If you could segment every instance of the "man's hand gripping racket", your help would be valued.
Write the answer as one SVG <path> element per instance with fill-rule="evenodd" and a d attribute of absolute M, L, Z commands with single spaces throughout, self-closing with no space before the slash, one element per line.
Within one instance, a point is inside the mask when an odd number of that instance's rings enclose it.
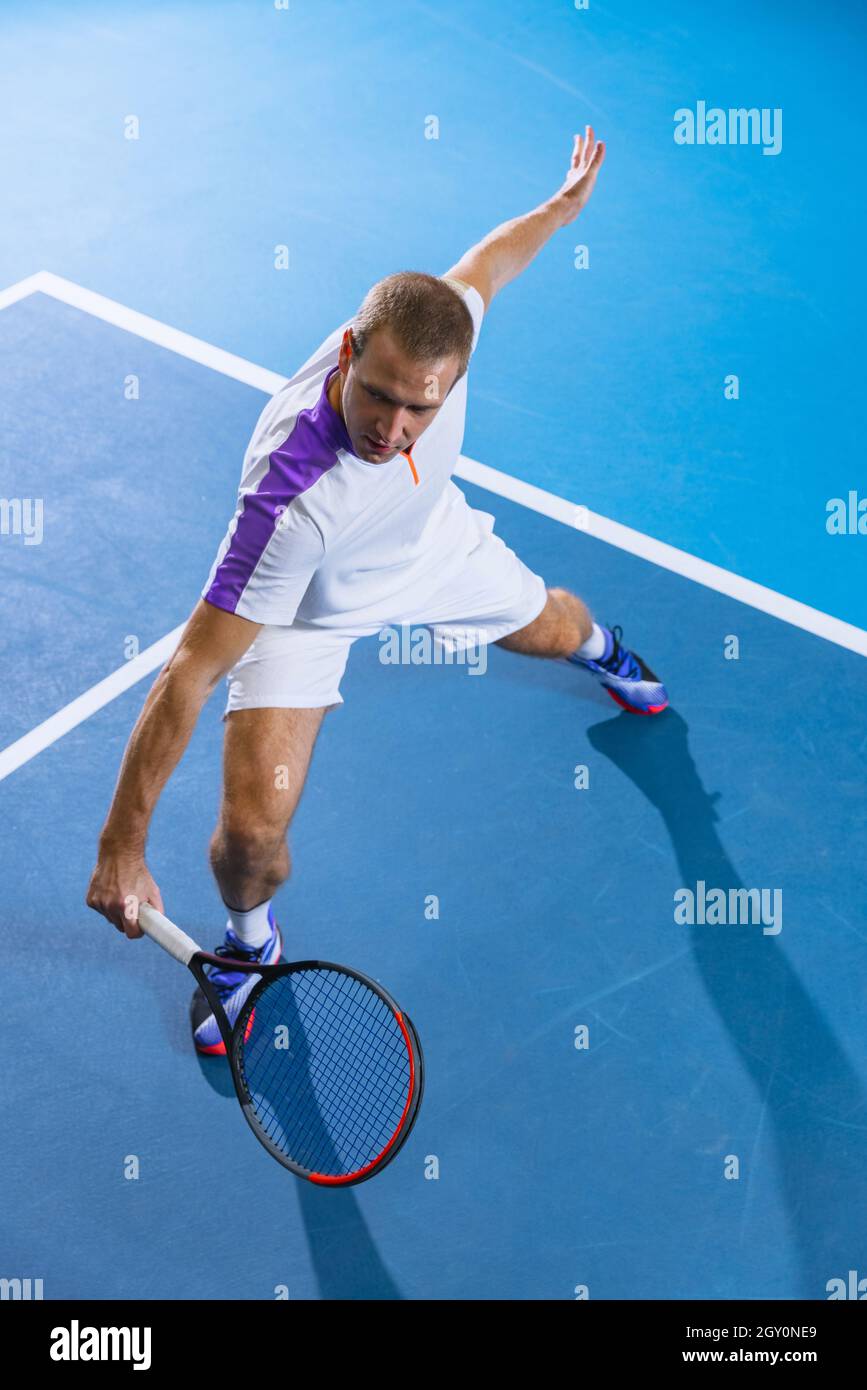
<path fill-rule="evenodd" d="M 275 1159 L 300 1177 L 320 1185 L 346 1186 L 364 1181 L 381 1171 L 404 1145 L 417 1116 L 423 1092 L 423 1054 L 412 1022 L 380 985 L 355 970 L 328 962 L 312 961 L 266 966 L 209 954 L 152 905 L 139 904 L 137 925 L 172 957 L 189 968 L 210 1004 L 222 1035 L 239 1103 L 253 1132 Z M 232 1027 L 205 970 L 205 964 L 260 976 Z"/>

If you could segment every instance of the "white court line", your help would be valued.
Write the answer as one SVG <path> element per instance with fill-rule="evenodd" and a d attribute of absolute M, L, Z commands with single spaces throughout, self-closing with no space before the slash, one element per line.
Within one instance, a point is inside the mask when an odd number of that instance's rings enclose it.
<path fill-rule="evenodd" d="M 286 378 L 127 307 L 102 295 L 88 290 L 51 272 L 41 271 L 0 294 L 0 309 L 26 295 L 39 291 L 102 320 L 214 370 L 272 395 L 286 382 Z"/>
<path fill-rule="evenodd" d="M 632 529 L 570 501 L 462 455 L 455 470 L 456 476 L 745 604 L 863 656 L 867 656 L 867 631 L 855 626 Z M 45 270 L 41 271 L 0 292 L 0 310 L 38 291 L 272 396 L 288 379 Z M 173 652 L 185 624 L 181 625 L 0 752 L 0 781 L 162 664 Z"/>
<path fill-rule="evenodd" d="M 61 709 L 0 752 L 0 782 L 65 734 L 130 688 L 145 676 L 165 663 L 175 649 L 187 623 L 183 623 Z"/>
<path fill-rule="evenodd" d="M 644 559 L 652 563 L 861 655 L 867 656 L 867 631 L 667 544 L 462 455 L 455 471 L 457 476 Z"/>
<path fill-rule="evenodd" d="M 5 308 L 39 290 L 43 289 L 46 285 L 47 272 L 38 272 L 0 292 L 0 309 Z M 50 293 L 47 287 L 45 292 Z"/>

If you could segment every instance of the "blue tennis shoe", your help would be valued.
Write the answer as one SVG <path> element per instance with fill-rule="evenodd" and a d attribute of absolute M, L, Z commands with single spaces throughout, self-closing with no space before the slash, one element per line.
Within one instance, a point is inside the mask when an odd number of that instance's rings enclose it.
<path fill-rule="evenodd" d="M 598 660 L 581 657 L 575 652 L 565 659 L 587 670 L 596 677 L 614 700 L 623 708 L 634 713 L 646 715 L 659 714 L 669 705 L 668 696 L 664 686 L 639 655 L 622 646 L 622 630 L 619 626 L 609 629 L 599 624 L 606 639 L 605 654 Z"/>
<path fill-rule="evenodd" d="M 210 966 L 207 972 L 209 980 L 216 990 L 231 1026 L 235 1023 L 249 995 L 261 976 L 233 971 L 229 965 L 225 970 Z M 269 906 L 268 920 L 271 931 L 268 939 L 261 948 L 252 948 L 241 942 L 229 927 L 226 932 L 224 943 L 216 947 L 214 954 L 233 960 L 249 961 L 268 965 L 275 964 L 280 960 L 282 949 L 281 935 Z M 197 988 L 193 995 L 190 1012 L 195 1047 L 201 1055 L 225 1055 L 226 1049 L 211 1007 L 201 989 Z"/>

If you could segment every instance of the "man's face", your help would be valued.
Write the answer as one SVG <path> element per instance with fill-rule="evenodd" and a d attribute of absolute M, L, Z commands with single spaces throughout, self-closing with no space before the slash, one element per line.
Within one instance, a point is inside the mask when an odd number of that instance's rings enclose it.
<path fill-rule="evenodd" d="M 352 354 L 349 332 L 345 333 L 339 356 L 339 366 L 342 379 L 342 412 L 354 453 L 364 461 L 381 463 L 392 459 L 398 451 L 406 452 L 432 423 L 455 382 L 459 363 L 453 355 L 422 365 L 408 360 L 386 327 L 372 334 L 361 357 Z"/>

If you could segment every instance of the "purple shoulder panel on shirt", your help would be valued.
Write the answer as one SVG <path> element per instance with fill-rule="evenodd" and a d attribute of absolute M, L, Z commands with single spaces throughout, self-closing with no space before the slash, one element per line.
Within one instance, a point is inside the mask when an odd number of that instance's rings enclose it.
<path fill-rule="evenodd" d="M 292 502 L 308 490 L 336 464 L 338 449 L 351 450 L 351 442 L 343 420 L 334 410 L 327 397 L 328 386 L 337 367 L 327 373 L 319 399 L 314 407 L 299 412 L 290 436 L 269 456 L 269 468 L 254 491 L 245 494 L 237 526 L 205 597 L 216 606 L 233 612 L 274 534 L 278 518 Z"/>

